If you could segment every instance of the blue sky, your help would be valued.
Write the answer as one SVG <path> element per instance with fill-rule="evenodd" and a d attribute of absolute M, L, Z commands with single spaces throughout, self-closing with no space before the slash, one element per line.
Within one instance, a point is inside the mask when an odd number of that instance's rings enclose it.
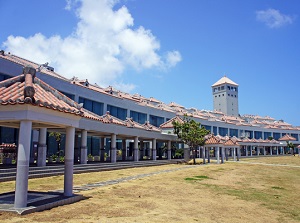
<path fill-rule="evenodd" d="M 213 109 L 211 85 L 225 75 L 239 84 L 239 109 L 241 114 L 267 115 L 300 126 L 299 110 L 300 70 L 300 2 L 296 0 L 191 0 L 187 1 L 181 0 L 90 0 L 86 1 L 38 0 L 25 1 L 17 0 L 0 0 L 0 40 L 1 48 L 12 53 L 39 63 L 49 62 L 59 73 L 68 77 L 75 76 L 97 84 L 102 87 L 110 85 L 127 92 L 140 94 L 146 97 L 154 97 L 166 103 L 175 102 L 188 108 L 192 107 L 209 110 Z"/>

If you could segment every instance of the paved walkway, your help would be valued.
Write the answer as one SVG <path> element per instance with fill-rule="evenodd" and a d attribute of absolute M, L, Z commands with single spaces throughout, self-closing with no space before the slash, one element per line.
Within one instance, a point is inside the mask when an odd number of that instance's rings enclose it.
<path fill-rule="evenodd" d="M 79 186 L 74 186 L 73 188 L 73 192 L 76 193 L 80 192 L 81 191 L 85 191 L 100 187 L 102 187 L 110 185 L 114 185 L 120 183 L 129 181 L 143 178 L 155 175 L 157 175 L 170 172 L 174 172 L 180 170 L 191 168 L 199 167 L 199 165 L 188 165 L 190 166 L 185 166 L 178 168 L 169 169 L 160 171 L 143 174 L 136 175 L 127 177 L 120 178 L 112 180 L 98 182 L 90 184 L 87 184 Z M 58 190 L 56 191 L 52 191 L 55 192 L 63 192 L 63 190 Z"/>

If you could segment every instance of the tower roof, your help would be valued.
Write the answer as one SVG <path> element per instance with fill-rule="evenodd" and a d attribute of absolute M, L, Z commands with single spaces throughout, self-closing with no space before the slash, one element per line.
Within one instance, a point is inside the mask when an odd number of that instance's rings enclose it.
<path fill-rule="evenodd" d="M 230 84 L 236 86 L 238 86 L 238 84 L 229 79 L 229 78 L 225 76 L 223 77 L 218 81 L 211 86 L 213 87 L 218 86 L 223 84 L 227 84 L 225 83 Z"/>

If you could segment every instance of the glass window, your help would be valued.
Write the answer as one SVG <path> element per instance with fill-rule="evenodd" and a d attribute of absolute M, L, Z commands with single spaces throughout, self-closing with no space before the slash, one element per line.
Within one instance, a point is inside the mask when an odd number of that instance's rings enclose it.
<path fill-rule="evenodd" d="M 0 72 L 0 81 L 2 81 L 10 78 L 12 77 L 4 74 L 2 74 Z"/>
<path fill-rule="evenodd" d="M 219 134 L 217 132 L 217 127 L 215 126 L 213 126 L 213 134 L 215 135 Z"/>
<path fill-rule="evenodd" d="M 262 132 L 260 131 L 254 131 L 254 137 L 255 139 L 259 139 L 262 138 Z"/>
<path fill-rule="evenodd" d="M 130 111 L 130 117 L 136 122 L 141 123 L 139 124 L 144 124 L 146 122 L 147 118 L 147 114 L 134 111 Z"/>
<path fill-rule="evenodd" d="M 230 138 L 231 137 L 235 136 L 238 137 L 238 129 L 230 129 L 229 133 L 230 132 L 229 136 L 230 134 Z"/>
<path fill-rule="evenodd" d="M 299 140 L 298 135 L 299 134 L 293 134 L 292 132 L 291 136 L 295 138 L 296 138 L 297 142 Z"/>
<path fill-rule="evenodd" d="M 85 98 L 79 97 L 79 103 L 83 103 L 83 107 L 88 110 L 94 113 L 99 115 L 103 115 L 103 103 L 98 102 L 90 100 Z"/>
<path fill-rule="evenodd" d="M 279 133 L 273 133 L 273 137 L 276 141 L 277 140 L 281 137 L 281 134 Z"/>
<path fill-rule="evenodd" d="M 111 115 L 116 117 L 122 120 L 125 120 L 127 116 L 127 109 L 125 109 L 118 107 L 110 105 L 107 105 L 107 109 L 110 113 Z"/>
<path fill-rule="evenodd" d="M 164 118 L 162 117 L 151 115 L 150 116 L 150 121 L 149 119 L 150 124 L 155 125 L 153 126 L 159 127 L 163 122 L 164 124 Z"/>
<path fill-rule="evenodd" d="M 267 139 L 272 136 L 271 133 L 272 132 L 264 132 L 264 139 Z"/>
<path fill-rule="evenodd" d="M 202 127 L 203 127 L 207 130 L 211 131 L 211 126 L 206 125 L 202 125 Z"/>
<path fill-rule="evenodd" d="M 219 135 L 224 136 L 228 135 L 228 128 L 225 128 L 219 127 Z"/>

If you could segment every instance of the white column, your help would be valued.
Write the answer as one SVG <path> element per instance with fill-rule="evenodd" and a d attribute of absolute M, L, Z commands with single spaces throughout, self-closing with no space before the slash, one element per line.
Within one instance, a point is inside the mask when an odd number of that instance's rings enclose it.
<path fill-rule="evenodd" d="M 220 158 L 219 147 L 218 146 L 214 148 L 216 148 L 216 154 L 217 164 L 220 164 Z"/>
<path fill-rule="evenodd" d="M 228 155 L 229 151 L 228 150 L 230 149 L 226 148 L 225 149 L 225 157 L 227 162 L 228 160 L 228 159 L 229 153 Z"/>
<path fill-rule="evenodd" d="M 171 141 L 168 141 L 167 148 L 167 159 L 170 160 L 171 160 Z"/>
<path fill-rule="evenodd" d="M 224 163 L 225 153 L 225 148 L 223 147 L 221 147 L 221 163 Z"/>
<path fill-rule="evenodd" d="M 110 157 L 111 158 L 110 161 L 112 163 L 116 163 L 116 157 L 117 159 L 116 154 L 116 134 L 112 134 L 111 137 L 111 142 Z"/>
<path fill-rule="evenodd" d="M 237 149 L 237 161 L 239 161 L 241 156 L 241 148 L 239 147 L 235 148 Z"/>
<path fill-rule="evenodd" d="M 139 160 L 138 151 L 138 139 L 137 135 L 134 139 L 134 148 L 132 149 L 134 149 L 133 153 L 133 157 L 134 161 L 138 161 Z"/>
<path fill-rule="evenodd" d="M 280 154 L 279 153 L 279 150 L 277 145 L 276 147 L 276 155 Z"/>
<path fill-rule="evenodd" d="M 257 155 L 258 157 L 260 153 L 260 149 L 258 145 L 257 147 Z"/>
<path fill-rule="evenodd" d="M 190 149 L 188 145 L 184 144 L 183 143 L 184 155 L 184 159 L 185 161 L 189 161 L 190 159 Z"/>
<path fill-rule="evenodd" d="M 47 147 L 46 143 L 47 135 L 47 128 L 42 128 L 39 130 L 39 134 L 38 151 L 38 155 L 37 166 L 39 167 L 46 166 L 46 161 Z"/>
<path fill-rule="evenodd" d="M 201 147 L 202 155 L 203 160 L 203 164 L 205 164 L 206 163 L 205 154 L 206 147 Z"/>
<path fill-rule="evenodd" d="M 152 160 L 156 160 L 156 139 L 152 139 Z"/>
<path fill-rule="evenodd" d="M 236 148 L 232 148 L 233 156 L 235 162 L 236 160 Z"/>
<path fill-rule="evenodd" d="M 30 146 L 32 127 L 32 122 L 30 121 L 21 121 L 20 123 L 19 138 L 18 151 L 17 164 L 16 181 L 15 192 L 15 196 L 14 207 L 17 208 L 23 208 L 27 206 L 28 183 L 29 166 L 30 150 Z"/>
<path fill-rule="evenodd" d="M 81 149 L 80 156 L 81 154 L 80 159 L 80 163 L 83 164 L 87 164 L 87 150 L 88 152 L 87 147 L 87 130 L 82 130 L 81 133 L 81 147 L 80 147 Z"/>
<path fill-rule="evenodd" d="M 75 128 L 73 127 L 67 127 L 66 130 L 66 135 L 65 152 L 65 156 L 64 163 L 65 161 L 64 174 L 64 196 L 72 196 L 73 194 L 73 172 L 74 152 L 74 146 L 75 132 Z"/>
<path fill-rule="evenodd" d="M 264 157 L 266 154 L 266 149 L 264 145 L 263 149 Z"/>
<path fill-rule="evenodd" d="M 273 147 L 271 145 L 270 150 L 270 154 L 272 157 L 273 153 Z"/>
<path fill-rule="evenodd" d="M 248 156 L 248 146 L 244 146 L 246 155 L 247 158 Z"/>
<path fill-rule="evenodd" d="M 253 152 L 252 149 L 253 151 L 253 146 L 251 144 L 250 149 L 250 154 L 251 158 L 253 156 Z"/>

